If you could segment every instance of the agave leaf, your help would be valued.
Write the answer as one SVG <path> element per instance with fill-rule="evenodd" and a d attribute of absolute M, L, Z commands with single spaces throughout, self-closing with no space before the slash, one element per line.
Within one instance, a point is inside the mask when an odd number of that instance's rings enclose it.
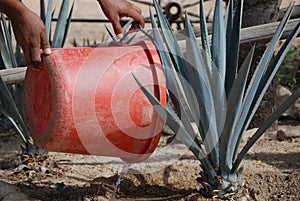
<path fill-rule="evenodd" d="M 11 61 L 12 67 L 17 67 L 16 61 L 14 55 L 13 49 L 12 47 L 12 43 L 8 27 L 6 23 L 6 20 L 3 14 L 2 13 L 1 18 L 2 23 L 4 30 L 4 34 L 6 38 L 6 43 L 9 55 L 9 57 Z"/>
<path fill-rule="evenodd" d="M 8 52 L 7 47 L 6 45 L 4 33 L 2 27 L 3 23 L 0 23 L 0 42 L 1 58 L 5 68 L 13 68 L 13 66 L 10 58 L 9 51 Z M 3 15 L 4 14 L 1 14 L 1 19 Z"/>
<path fill-rule="evenodd" d="M 174 111 L 172 111 L 171 107 L 167 107 L 167 109 L 166 110 L 148 88 L 145 87 L 133 74 L 133 76 L 136 81 L 150 102 L 154 107 L 155 109 L 162 118 L 167 121 L 168 126 L 176 133 L 177 133 L 177 137 L 192 151 L 199 160 L 203 162 L 204 167 L 205 167 L 214 174 L 213 168 L 211 164 L 207 158 L 207 156 L 202 148 L 198 146 L 190 136 L 186 130 L 184 125 L 178 117 Z"/>
<path fill-rule="evenodd" d="M 180 114 L 182 108 L 188 115 L 190 121 L 194 121 L 191 119 L 194 115 L 192 113 L 190 102 L 194 100 L 194 97 L 191 90 L 190 85 L 187 81 L 189 81 L 185 61 L 183 55 L 175 38 L 169 26 L 167 21 L 163 15 L 159 6 L 155 0 L 154 2 L 157 12 L 159 12 L 158 17 L 161 27 L 163 25 L 162 32 L 166 41 L 173 41 L 172 45 L 168 45 L 169 52 L 169 56 L 165 53 L 167 52 L 164 45 L 163 40 L 158 30 L 157 24 L 150 9 L 150 16 L 155 37 L 158 38 L 158 43 L 162 47 L 158 47 L 159 52 L 164 55 L 162 59 L 167 79 L 167 86 L 171 92 L 171 99 L 175 107 L 176 113 Z M 170 62 L 172 58 L 174 62 Z"/>
<path fill-rule="evenodd" d="M 62 47 L 64 38 L 64 33 L 67 25 L 67 21 L 69 6 L 69 0 L 63 0 L 62 3 L 59 14 L 56 27 L 54 34 L 53 40 L 52 42 L 52 46 L 53 48 L 57 48 Z"/>
<path fill-rule="evenodd" d="M 70 12 L 68 17 L 67 22 L 65 29 L 63 38 L 62 47 L 63 47 L 67 38 L 67 36 L 71 22 L 71 20 L 73 12 L 75 1 L 73 1 Z"/>
<path fill-rule="evenodd" d="M 123 32 L 126 33 L 129 28 L 134 21 L 131 17 L 122 27 Z"/>
<path fill-rule="evenodd" d="M 111 32 L 109 28 L 105 25 L 105 27 L 108 33 L 112 39 L 114 41 L 118 41 L 118 39 L 116 35 L 112 32 Z"/>
<path fill-rule="evenodd" d="M 14 119 L 13 117 L 12 117 L 3 110 L 3 106 L 2 108 L 0 103 L 0 113 L 2 113 L 13 125 L 17 130 L 20 135 L 23 142 L 23 143 L 27 143 L 27 141 L 24 135 L 23 136 L 23 131 L 22 131 L 17 123 Z"/>
<path fill-rule="evenodd" d="M 124 36 L 120 41 L 120 43 L 126 44 L 130 44 L 134 39 L 136 35 L 136 33 L 135 33 L 131 36 L 128 38 L 129 34 L 130 36 L 132 32 L 129 30 L 128 30 L 130 26 L 131 26 L 134 21 L 131 17 L 122 27 L 122 30 L 124 34 Z"/>
<path fill-rule="evenodd" d="M 158 40 L 161 47 L 159 48 L 158 49 L 159 54 L 162 55 L 162 61 L 167 80 L 167 87 L 170 91 L 171 93 L 170 95 L 176 110 L 177 114 L 181 115 L 184 120 L 184 118 L 188 121 L 193 122 L 196 115 L 192 113 L 197 112 L 195 108 L 191 109 L 192 102 L 195 100 L 195 96 L 192 89 L 187 81 L 181 74 L 177 72 L 174 66 L 174 62 L 171 61 L 170 54 L 168 54 L 165 47 L 162 42 L 163 41 L 161 36 L 159 32 L 158 33 L 158 29 L 155 19 L 154 21 L 154 16 L 150 13 L 154 30 L 154 34 L 155 36 Z"/>
<path fill-rule="evenodd" d="M 130 38 L 124 37 L 126 38 L 123 38 L 120 42 L 125 44 L 129 44 L 135 39 L 136 35 L 137 34 L 133 34 Z"/>
<path fill-rule="evenodd" d="M 4 63 L 2 59 L 2 57 L 0 57 L 0 70 L 5 69 L 5 67 Z"/>
<path fill-rule="evenodd" d="M 21 133 L 22 138 L 30 139 L 30 136 L 25 123 L 22 118 L 21 114 L 20 114 L 18 109 L 13 98 L 4 82 L 3 81 L 1 77 L 0 79 L 0 104 L 1 110 L 3 113 L 5 115 L 10 118 L 8 119 L 13 123 L 11 120 L 15 118 L 16 120 L 20 125 L 22 129 L 23 133 Z M 25 134 L 25 136 L 22 135 Z"/>
<path fill-rule="evenodd" d="M 228 55 L 229 50 L 229 46 L 231 39 L 233 23 L 233 0 L 229 0 L 228 3 L 226 11 L 225 21 L 226 33 L 226 49 L 227 51 L 226 55 Z"/>
<path fill-rule="evenodd" d="M 189 19 L 186 13 L 185 22 L 185 28 L 187 37 L 186 42 L 187 51 L 186 56 L 188 68 L 187 69 L 189 74 L 190 80 L 189 84 L 191 85 L 193 91 L 189 92 L 189 95 L 187 95 L 187 99 L 191 108 L 192 113 L 195 121 L 200 121 L 199 107 L 200 101 L 201 96 L 195 97 L 198 93 L 198 91 L 202 92 L 203 90 L 207 90 L 207 86 L 210 84 L 206 77 L 202 77 L 208 73 L 205 65 L 198 45 L 196 41 L 196 38 L 194 33 Z M 205 97 L 208 101 L 205 101 L 210 105 L 207 107 L 204 106 L 205 109 L 203 111 L 209 110 L 211 106 L 211 100 L 210 93 L 204 93 Z M 201 130 L 199 131 L 203 140 L 205 137 L 203 127 L 201 122 L 199 122 Z M 206 89 L 200 90 L 202 86 Z"/>
<path fill-rule="evenodd" d="M 206 22 L 206 18 L 204 8 L 204 4 L 203 0 L 200 0 L 200 22 L 201 36 L 202 46 L 206 55 L 206 63 L 208 67 L 210 70 L 210 74 L 209 74 L 210 76 L 212 72 L 211 67 L 211 52 L 209 40 L 207 26 Z"/>
<path fill-rule="evenodd" d="M 151 15 L 152 23 L 152 25 L 154 29 L 154 35 L 158 38 L 160 38 L 157 42 L 158 46 L 158 50 L 161 57 L 165 72 L 166 72 L 167 88 L 173 93 L 174 93 L 175 98 L 171 98 L 175 106 L 175 108 L 178 114 L 180 114 L 180 109 L 184 109 L 182 116 L 188 118 L 192 117 L 190 106 L 187 101 L 186 90 L 188 86 L 184 83 L 186 83 L 185 79 L 180 78 L 181 73 L 178 75 L 173 65 L 175 62 L 172 63 L 170 59 L 166 53 L 165 49 L 164 49 L 162 40 L 158 31 L 157 30 L 157 26 L 155 21 L 153 15 Z M 206 143 L 210 145 L 208 150 L 211 150 L 216 147 L 214 145 L 216 144 L 217 140 L 211 137 L 211 135 L 206 135 L 209 136 L 205 139 Z M 214 156 L 214 166 L 217 166 L 218 162 L 217 163 L 218 157 L 215 156 L 218 154 L 213 154 Z M 173 100 L 177 98 L 180 104 L 176 105 Z M 208 125 L 208 131 L 214 130 L 215 129 L 211 129 Z M 184 113 L 188 114 L 186 117 Z M 171 55 L 175 53 L 170 53 Z M 217 135 L 212 135 L 212 136 L 216 136 Z"/>
<path fill-rule="evenodd" d="M 16 49 L 15 56 L 18 68 L 21 64 L 21 48 L 19 44 L 17 42 L 16 47 Z"/>
<path fill-rule="evenodd" d="M 168 58 L 169 58 L 166 53 L 167 53 L 166 46 L 165 48 L 164 42 L 161 35 L 159 31 L 159 29 L 153 14 L 150 8 L 149 7 L 150 18 L 153 31 L 153 34 L 154 38 L 152 38 L 152 42 L 157 46 L 157 50 L 161 50 L 161 51 L 159 55 L 164 58 L 162 59 L 161 57 L 162 62 L 165 61 L 169 61 L 164 64 L 166 65 L 163 65 L 163 70 L 166 71 L 165 67 L 168 66 L 168 67 L 172 68 L 173 66 Z M 171 66 L 169 66 L 167 65 L 171 64 Z M 148 35 L 147 33 L 146 35 Z"/>
<path fill-rule="evenodd" d="M 23 95 L 22 90 L 23 92 L 22 86 L 18 85 L 15 85 L 10 87 L 12 95 L 14 99 L 15 103 L 19 110 L 19 111 L 23 118 L 25 114 L 24 112 Z M 12 43 L 9 30 L 7 26 L 6 21 L 3 15 L 2 16 L 1 20 L 4 28 L 6 39 L 7 48 L 9 53 L 9 58 L 11 59 L 11 63 L 14 68 L 18 67 L 17 64 L 17 62 L 13 51 L 12 44 Z"/>
<path fill-rule="evenodd" d="M 242 15 L 244 0 L 239 0 L 235 13 L 233 21 L 232 29 L 229 34 L 228 31 L 229 26 L 228 28 L 227 26 L 227 43 L 230 42 L 227 45 L 226 62 L 226 76 L 225 81 L 226 95 L 228 95 L 229 94 L 233 83 L 236 76 L 238 64 L 239 47 L 240 41 L 240 33 L 242 22 Z M 230 2 L 231 6 L 230 7 L 232 6 L 232 2 Z"/>
<path fill-rule="evenodd" d="M 193 65 L 188 68 L 189 71 L 191 71 L 195 68 L 196 72 L 191 72 L 189 74 L 191 80 L 197 80 L 196 83 L 191 82 L 194 89 L 198 98 L 198 102 L 200 109 L 200 120 L 201 122 L 199 128 L 201 134 L 201 128 L 203 133 L 201 137 L 203 139 L 206 150 L 212 150 L 210 157 L 213 159 L 215 167 L 219 167 L 219 134 L 223 127 L 224 122 L 225 118 L 225 113 L 224 109 L 225 107 L 224 84 L 219 75 L 216 68 L 208 65 L 205 61 L 201 53 L 197 44 L 195 35 L 190 23 L 187 19 L 186 23 L 187 27 L 186 28 L 188 36 L 187 43 L 186 48 L 187 46 L 187 61 Z M 218 115 L 215 114 L 217 110 Z"/>
<path fill-rule="evenodd" d="M 157 1 L 155 0 L 153 0 L 154 5 L 158 18 L 160 26 L 161 26 L 162 34 L 163 35 L 165 40 L 172 59 L 173 60 L 175 61 L 176 65 L 175 67 L 178 72 L 187 80 L 189 80 L 189 79 L 185 63 L 183 54 L 176 39 L 168 22 L 163 14 L 161 9 Z"/>
<path fill-rule="evenodd" d="M 246 154 L 253 145 L 265 132 L 282 114 L 283 113 L 298 99 L 299 99 L 300 95 L 300 88 L 298 88 L 295 92 L 284 101 L 278 108 L 262 125 L 253 135 L 249 140 L 238 155 L 233 167 L 232 172 L 236 171 L 240 164 L 242 160 L 245 156 Z"/>
<path fill-rule="evenodd" d="M 45 1 L 44 0 L 40 0 L 40 16 L 43 22 L 45 23 L 46 19 L 45 3 Z"/>
<path fill-rule="evenodd" d="M 131 36 L 128 38 L 129 35 L 131 35 L 132 32 L 129 30 L 128 30 L 130 26 L 131 26 L 134 21 L 131 17 L 122 27 L 122 30 L 124 34 L 123 38 L 120 41 L 120 43 L 126 44 L 130 44 L 134 39 L 136 35 L 137 34 L 133 34 L 133 36 Z"/>
<path fill-rule="evenodd" d="M 209 74 L 209 70 L 205 64 L 204 58 L 200 51 L 192 26 L 189 19 L 188 15 L 186 13 L 185 21 L 186 29 L 185 27 L 187 37 L 186 40 L 187 53 L 186 54 L 186 62 L 188 73 L 190 78 L 189 83 L 186 84 L 185 89 L 186 96 L 192 112 L 195 121 L 199 121 L 201 115 L 199 113 L 199 104 L 204 103 L 203 107 L 204 111 L 212 111 L 211 105 L 212 97 L 209 89 L 211 88 L 211 83 L 209 79 L 210 78 L 205 75 Z M 205 133 L 202 129 L 202 136 Z M 197 95 L 199 95 L 197 101 Z M 204 100 L 201 101 L 202 97 Z M 197 93 L 200 92 L 200 94 Z"/>
<path fill-rule="evenodd" d="M 246 86 L 247 80 L 253 57 L 254 56 L 255 46 L 253 46 L 244 61 L 234 82 L 231 90 L 227 100 L 227 111 L 226 116 L 225 125 L 220 138 L 220 167 L 224 173 L 225 172 L 232 168 L 233 149 L 231 142 L 234 140 L 231 138 L 236 138 L 239 136 L 235 132 L 234 133 L 237 119 L 239 112 L 240 112 Z"/>
<path fill-rule="evenodd" d="M 175 67 L 174 67 L 169 54 L 168 54 L 161 35 L 158 28 L 156 21 L 151 11 L 151 9 L 149 9 L 150 16 L 152 27 L 154 38 L 154 39 L 150 36 L 148 35 L 150 34 L 144 33 L 144 34 L 149 36 L 149 38 L 152 38 L 152 41 L 155 45 L 160 57 L 162 64 L 163 69 L 165 73 L 166 81 L 167 89 L 168 87 L 168 92 L 170 91 L 169 95 L 174 105 L 175 109 L 178 114 L 180 114 L 180 108 L 181 108 L 178 98 L 177 100 L 178 94 L 177 90 L 178 91 L 176 82 L 174 77 L 173 76 L 172 70 L 175 71 Z"/>
<path fill-rule="evenodd" d="M 263 97 L 275 76 L 284 58 L 288 52 L 293 43 L 293 42 L 300 32 L 300 22 L 299 22 L 284 43 L 273 60 L 263 77 L 260 81 L 259 86 L 257 90 L 252 104 L 250 108 L 250 111 L 247 117 L 248 121 L 245 125 L 249 125 L 251 120 L 252 119 L 260 104 L 263 98 Z M 232 144 L 232 146 L 235 146 L 235 152 L 234 156 L 236 156 L 241 139 L 241 137 L 236 141 L 234 142 L 237 144 Z"/>
<path fill-rule="evenodd" d="M 196 38 L 187 15 L 185 23 L 188 39 L 186 39 L 187 54 L 187 59 L 189 67 L 188 69 L 190 78 L 190 82 L 191 86 L 195 93 L 195 95 L 190 92 L 185 94 L 191 94 L 187 99 L 190 105 L 193 112 L 194 117 L 197 122 L 199 121 L 199 126 L 198 126 L 201 137 L 203 139 L 206 150 L 212 150 L 210 155 L 216 168 L 218 165 L 218 158 L 219 153 L 218 148 L 218 142 L 219 136 L 218 136 L 215 113 L 214 97 L 211 89 L 213 84 L 206 75 L 207 75 L 209 70 L 204 62 L 197 43 Z M 197 103 L 193 100 L 195 99 L 192 95 L 196 96 Z"/>
<path fill-rule="evenodd" d="M 142 28 L 141 29 L 141 30 L 144 34 L 149 36 L 150 40 L 152 38 L 153 41 L 160 56 L 165 74 L 168 88 L 172 93 L 170 95 L 176 110 L 177 114 L 181 114 L 182 122 L 183 120 L 186 124 L 186 129 L 191 132 L 186 133 L 191 135 L 191 136 L 194 140 L 197 145 L 197 141 L 198 142 L 195 137 L 195 132 L 192 126 L 190 116 L 191 118 L 191 112 L 185 97 L 182 85 L 187 85 L 186 80 L 179 75 L 179 77 L 174 67 L 164 45 L 163 40 L 158 30 L 158 28 L 156 22 L 152 13 L 150 9 L 150 16 L 152 24 L 153 30 L 153 32 L 155 39 L 154 39 L 146 33 L 144 32 Z M 194 99 L 195 95 L 194 97 L 191 97 Z M 182 105 L 183 107 L 180 106 Z"/>
<path fill-rule="evenodd" d="M 292 12 L 292 6 L 290 6 L 287 11 L 282 21 L 281 21 L 273 38 L 268 46 L 253 75 L 249 85 L 242 105 L 242 109 L 237 124 L 237 129 L 234 131 L 239 134 L 239 139 L 238 142 L 233 142 L 235 148 L 237 143 L 240 141 L 245 130 L 248 126 L 255 112 L 256 111 L 250 111 L 251 106 L 253 103 L 255 96 L 257 90 L 261 79 L 262 79 L 263 75 L 266 70 L 274 52 L 277 44 L 287 24 L 289 18 Z M 253 114 L 253 115 L 249 115 L 249 114 Z"/>
<path fill-rule="evenodd" d="M 221 79 L 225 82 L 226 64 L 226 36 L 225 38 L 226 33 L 224 21 L 223 11 L 222 4 L 222 0 L 217 0 L 216 2 L 213 21 L 212 48 L 212 60 L 214 65 L 216 65 L 216 66 L 219 71 Z"/>
<path fill-rule="evenodd" d="M 54 19 L 55 9 L 57 8 L 54 8 L 52 13 L 51 17 L 50 21 L 51 19 L 50 23 L 49 27 L 50 25 L 50 27 L 48 31 L 50 32 L 46 34 L 49 34 L 49 41 L 52 48 L 53 46 L 52 45 L 53 41 L 51 40 L 52 30 L 51 24 L 53 17 Z"/>
<path fill-rule="evenodd" d="M 49 41 L 50 41 L 51 33 L 51 28 L 52 16 L 53 16 L 52 12 L 53 0 L 48 0 L 47 11 L 45 18 L 45 22 L 46 34 Z"/>
<path fill-rule="evenodd" d="M 10 38 L 10 43 L 12 43 L 12 37 L 11 39 L 12 35 L 12 28 L 10 20 L 8 23 L 8 30 Z"/>
<path fill-rule="evenodd" d="M 268 87 L 271 83 L 277 72 L 283 60 L 293 43 L 295 39 L 298 35 L 300 31 L 300 22 L 298 22 L 298 23 L 279 50 L 266 72 L 261 80 L 257 91 L 252 105 L 250 111 L 255 110 L 259 106 L 258 105 L 254 103 L 260 103 L 263 97 L 262 94 L 265 94 Z"/>

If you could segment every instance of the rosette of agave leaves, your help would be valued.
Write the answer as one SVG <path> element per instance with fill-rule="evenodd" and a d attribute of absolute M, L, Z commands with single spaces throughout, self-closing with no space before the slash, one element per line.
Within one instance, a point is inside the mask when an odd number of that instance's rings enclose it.
<path fill-rule="evenodd" d="M 289 7 L 284 17 L 280 23 L 274 35 L 257 66 L 253 75 L 249 78 L 249 71 L 254 53 L 254 46 L 250 51 L 240 67 L 238 61 L 243 4 L 243 0 L 239 1 L 234 13 L 233 10 L 233 0 L 229 1 L 225 18 L 223 14 L 222 1 L 217 0 L 214 13 L 211 44 L 208 35 L 203 4 L 203 0 L 200 1 L 200 22 L 202 49 L 198 44 L 187 15 L 185 18 L 186 42 L 186 52 L 183 53 L 156 0 L 154 2 L 160 29 L 151 13 L 153 36 L 148 35 L 152 40 L 159 53 L 165 74 L 168 94 L 173 105 L 164 108 L 151 92 L 133 75 L 139 85 L 149 100 L 155 107 L 157 112 L 166 119 L 166 124 L 176 133 L 176 137 L 189 148 L 201 163 L 202 170 L 198 179 L 202 186 L 205 193 L 210 196 L 223 198 L 236 193 L 242 186 L 241 176 L 242 172 L 241 161 L 252 146 L 282 113 L 294 103 L 300 96 L 299 88 L 283 103 L 277 109 L 260 127 L 242 148 L 241 141 L 271 82 L 279 68 L 282 61 L 299 32 L 300 21 L 283 44 L 275 56 L 273 56 L 275 49 L 292 13 L 293 5 Z"/>

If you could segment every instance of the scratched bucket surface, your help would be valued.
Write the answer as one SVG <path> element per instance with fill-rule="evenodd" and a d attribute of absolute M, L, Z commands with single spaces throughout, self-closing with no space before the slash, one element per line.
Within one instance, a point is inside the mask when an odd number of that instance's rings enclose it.
<path fill-rule="evenodd" d="M 28 68 L 24 84 L 24 96 L 26 119 L 32 137 L 36 145 L 47 151 L 119 157 L 128 162 L 139 162 L 148 158 L 155 149 L 161 136 L 164 120 L 160 118 L 139 87 L 133 77 L 132 73 L 146 86 L 152 91 L 164 106 L 166 105 L 166 98 L 165 79 L 158 54 L 151 42 L 143 41 L 131 46 L 86 48 L 53 49 L 51 55 L 43 58 L 43 69 L 38 71 Z"/>

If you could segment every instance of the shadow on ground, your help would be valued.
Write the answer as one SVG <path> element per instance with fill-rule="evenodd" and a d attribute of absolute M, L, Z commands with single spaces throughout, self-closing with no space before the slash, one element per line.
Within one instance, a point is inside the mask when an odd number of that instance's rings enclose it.
<path fill-rule="evenodd" d="M 276 153 L 264 152 L 260 152 L 262 153 L 258 153 L 248 154 L 246 158 L 246 159 L 255 160 L 261 161 L 265 163 L 273 166 L 279 169 L 285 170 L 286 169 L 295 169 L 300 168 L 300 153 L 296 152 L 284 153 Z"/>

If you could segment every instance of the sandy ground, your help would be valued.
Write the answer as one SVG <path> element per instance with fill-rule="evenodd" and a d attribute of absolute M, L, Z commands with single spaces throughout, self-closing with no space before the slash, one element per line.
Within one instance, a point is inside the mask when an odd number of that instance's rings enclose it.
<path fill-rule="evenodd" d="M 4 200 L 19 200 L 18 196 L 25 200 L 57 200 L 61 201 L 68 200 L 110 200 L 116 182 L 124 164 L 120 159 L 115 158 L 68 154 L 51 152 L 48 157 L 30 157 L 18 155 L 20 140 L 14 130 L 1 128 L 0 137 L 0 196 Z M 244 173 L 244 189 L 234 199 L 239 200 L 289 200 L 298 201 L 300 197 L 299 193 L 300 165 L 300 122 L 279 125 L 279 129 L 285 133 L 283 137 L 275 132 L 267 132 L 264 137 L 258 141 L 248 154 L 243 164 L 245 168 Z M 167 146 L 166 141 L 170 136 L 164 135 L 161 140 L 159 146 L 149 160 L 141 164 L 132 165 L 122 181 L 116 200 L 207 200 L 200 192 L 201 185 L 195 180 L 201 170 L 199 163 L 189 151 L 182 145 L 177 143 Z M 245 139 L 249 137 L 254 130 L 249 130 Z"/>

